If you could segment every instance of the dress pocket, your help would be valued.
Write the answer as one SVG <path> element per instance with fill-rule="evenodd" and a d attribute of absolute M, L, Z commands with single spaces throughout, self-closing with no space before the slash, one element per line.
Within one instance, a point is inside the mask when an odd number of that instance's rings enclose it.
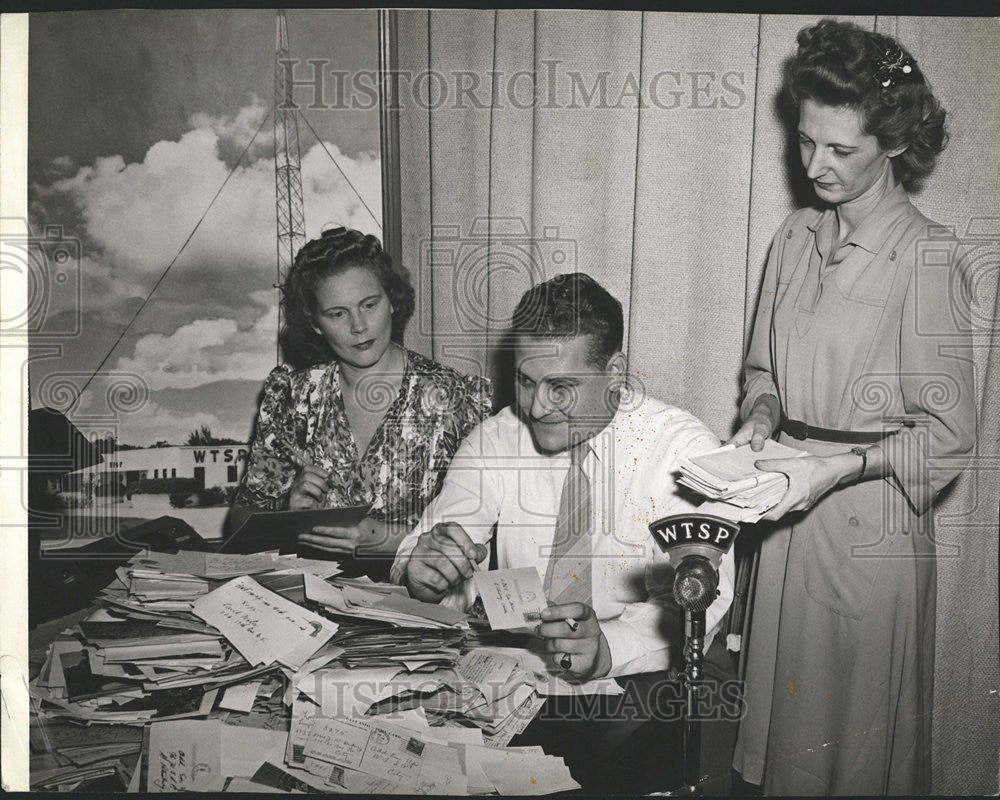
<path fill-rule="evenodd" d="M 839 490 L 822 499 L 796 528 L 795 534 L 803 533 L 808 536 L 803 555 L 805 592 L 814 600 L 837 614 L 859 620 L 868 613 L 878 576 L 891 542 L 882 529 L 881 522 L 879 480 Z"/>

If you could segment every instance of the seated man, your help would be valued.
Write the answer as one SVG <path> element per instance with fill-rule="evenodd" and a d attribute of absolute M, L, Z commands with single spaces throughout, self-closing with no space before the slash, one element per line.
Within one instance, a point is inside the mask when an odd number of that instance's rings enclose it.
<path fill-rule="evenodd" d="M 626 388 L 622 305 L 588 275 L 577 273 L 558 276 L 525 292 L 514 313 L 512 328 L 516 377 L 516 403 L 478 425 L 457 450 L 439 495 L 429 504 L 416 528 L 401 543 L 390 575 L 416 598 L 467 609 L 475 599 L 470 575 L 487 567 L 487 547 L 495 524 L 498 568 L 538 567 L 549 604 L 535 632 L 552 660 L 552 670 L 575 682 L 613 676 L 630 692 L 633 719 L 626 725 L 588 724 L 560 722 L 561 737 L 552 738 L 547 711 L 565 720 L 567 708 L 545 708 L 516 744 L 528 742 L 533 729 L 543 730 L 547 752 L 558 749 L 585 790 L 647 791 L 669 787 L 608 784 L 608 761 L 636 731 L 636 706 L 648 713 L 651 686 L 671 669 L 681 669 L 682 614 L 672 598 L 673 567 L 651 538 L 647 525 L 660 517 L 693 509 L 695 504 L 678 493 L 673 476 L 682 459 L 719 447 L 719 439 L 693 415 Z M 720 563 L 720 594 L 706 613 L 707 649 L 732 599 L 734 566 L 731 552 Z M 663 766 L 665 742 L 647 741 L 642 748 Z M 721 642 L 712 651 L 726 659 Z M 676 720 L 678 702 L 669 707 Z"/>

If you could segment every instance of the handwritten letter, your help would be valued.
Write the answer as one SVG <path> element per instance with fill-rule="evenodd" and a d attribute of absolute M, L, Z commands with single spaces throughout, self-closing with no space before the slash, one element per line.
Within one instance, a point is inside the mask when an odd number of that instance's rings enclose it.
<path fill-rule="evenodd" d="M 245 576 L 232 580 L 191 604 L 193 612 L 208 623 L 216 627 L 247 661 L 254 665 L 267 664 L 276 661 L 294 670 L 298 668 L 324 644 L 330 639 L 337 629 L 336 624 L 263 587 L 251 577 Z"/>
<path fill-rule="evenodd" d="M 481 597 L 492 629 L 497 630 L 521 628 L 537 624 L 540 613 L 547 605 L 541 581 L 536 567 L 477 572 L 474 576 L 475 588 Z"/>

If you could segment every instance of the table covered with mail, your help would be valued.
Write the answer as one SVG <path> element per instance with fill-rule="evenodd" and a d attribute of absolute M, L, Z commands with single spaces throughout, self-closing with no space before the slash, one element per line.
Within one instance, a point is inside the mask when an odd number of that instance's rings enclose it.
<path fill-rule="evenodd" d="M 33 632 L 31 771 L 33 788 L 58 790 L 117 785 L 130 791 L 286 791 L 393 794 L 546 794 L 579 788 L 562 759 L 534 747 L 509 747 L 553 694 L 616 694 L 622 691 L 613 678 L 573 685 L 552 674 L 548 661 L 525 645 L 532 637 L 492 618 L 499 613 L 529 621 L 538 611 L 518 604 L 532 592 L 518 592 L 516 570 L 485 572 L 484 593 L 495 607 L 468 614 L 411 599 L 403 586 L 344 576 L 338 563 L 270 553 L 243 555 L 181 551 L 175 554 L 148 551 L 132 557 L 99 594 L 95 607 Z"/>

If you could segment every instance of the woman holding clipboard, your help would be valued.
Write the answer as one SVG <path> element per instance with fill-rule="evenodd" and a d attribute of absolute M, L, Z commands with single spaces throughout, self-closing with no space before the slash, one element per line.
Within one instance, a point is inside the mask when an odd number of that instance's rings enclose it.
<path fill-rule="evenodd" d="M 399 345 L 406 323 L 414 310 L 414 291 L 405 270 L 394 267 L 376 237 L 345 228 L 330 229 L 301 248 L 281 290 L 284 322 L 279 338 L 287 363 L 274 368 L 265 381 L 247 467 L 237 495 L 236 505 L 264 510 L 293 510 L 371 505 L 367 517 L 357 526 L 342 528 L 315 527 L 298 542 L 332 555 L 394 556 L 398 544 L 439 489 L 451 457 L 466 434 L 492 411 L 492 384 L 483 377 L 471 377 L 428 359 Z"/>

